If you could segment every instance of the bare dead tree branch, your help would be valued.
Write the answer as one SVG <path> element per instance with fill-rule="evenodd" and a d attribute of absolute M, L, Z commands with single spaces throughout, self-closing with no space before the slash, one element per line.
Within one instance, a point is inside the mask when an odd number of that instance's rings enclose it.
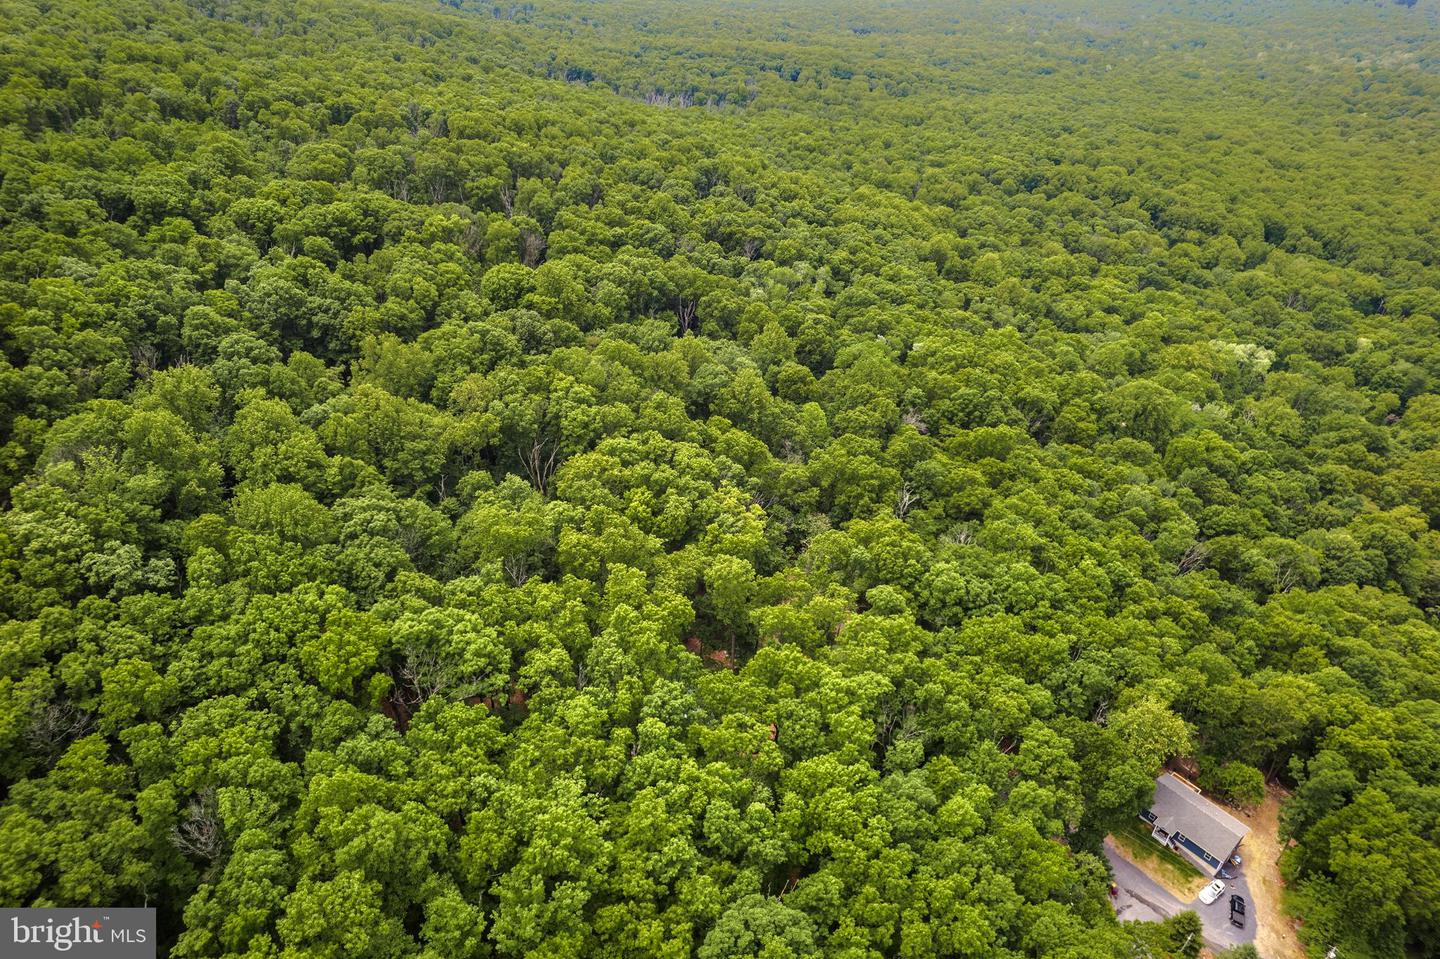
<path fill-rule="evenodd" d="M 66 702 L 44 703 L 33 710 L 29 726 L 26 731 L 27 742 L 36 751 L 46 756 L 55 756 L 71 742 L 87 733 L 91 725 L 92 718 L 90 714 Z"/>
<path fill-rule="evenodd" d="M 420 705 L 453 685 L 454 679 L 452 667 L 434 652 L 409 649 L 405 651 L 404 660 L 392 673 L 394 684 L 394 699 L 411 712 Z"/>
<path fill-rule="evenodd" d="M 698 303 L 695 299 L 677 296 L 676 312 L 679 323 L 680 331 L 682 335 L 691 329 L 695 319 Z"/>
<path fill-rule="evenodd" d="M 505 557 L 502 561 L 502 568 L 515 587 L 521 587 L 528 579 L 529 575 L 527 562 L 524 556 Z"/>
<path fill-rule="evenodd" d="M 171 830 L 171 842 L 183 853 L 212 863 L 219 856 L 223 848 L 223 833 L 216 800 L 213 789 L 204 789 L 189 803 L 182 821 Z"/>
<path fill-rule="evenodd" d="M 524 265 L 532 268 L 540 264 L 546 245 L 546 239 L 542 234 L 524 229 L 521 233 L 522 247 L 522 260 Z"/>
<path fill-rule="evenodd" d="M 521 448 L 518 453 L 532 485 L 542 496 L 546 496 L 552 476 L 558 463 L 559 450 L 557 444 L 546 438 L 540 437 L 533 441 L 529 449 Z"/>
<path fill-rule="evenodd" d="M 1181 557 L 1177 564 L 1177 572 L 1181 574 L 1188 573 L 1205 565 L 1209 555 L 1209 546 L 1203 541 L 1196 541 L 1189 546 Z"/>
<path fill-rule="evenodd" d="M 908 513 L 919 500 L 919 495 L 907 481 L 902 486 L 897 495 L 897 500 L 894 512 L 897 518 L 904 519 Z"/>
<path fill-rule="evenodd" d="M 945 540 L 956 545 L 968 545 L 974 540 L 974 531 L 968 524 L 956 526 L 941 536 Z"/>

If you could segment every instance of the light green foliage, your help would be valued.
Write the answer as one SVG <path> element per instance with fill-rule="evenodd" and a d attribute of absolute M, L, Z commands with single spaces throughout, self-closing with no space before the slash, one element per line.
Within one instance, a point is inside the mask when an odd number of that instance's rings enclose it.
<path fill-rule="evenodd" d="M 1145 768 L 1157 768 L 1166 760 L 1177 755 L 1184 755 L 1190 751 L 1190 735 L 1184 721 L 1153 696 L 1146 696 L 1116 712 L 1110 719 L 1110 725 L 1125 751 Z"/>
<path fill-rule="evenodd" d="M 324 0 L 9 0 L 0 6 L 0 876 L 3 905 L 153 904 L 170 956 L 266 959 L 666 957 L 1193 957 L 1201 947 L 1193 914 L 1150 925 L 1115 921 L 1099 842 L 1148 803 L 1162 763 L 1192 757 L 1209 792 L 1243 806 L 1284 782 L 1284 860 L 1311 949 L 1379 959 L 1440 955 L 1440 301 L 1435 3 L 949 2 Z"/>

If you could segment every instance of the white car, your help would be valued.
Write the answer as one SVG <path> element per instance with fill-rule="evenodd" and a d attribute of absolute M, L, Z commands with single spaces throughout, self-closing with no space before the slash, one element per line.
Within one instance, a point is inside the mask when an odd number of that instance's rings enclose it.
<path fill-rule="evenodd" d="M 1202 904 L 1209 905 L 1214 903 L 1222 894 L 1226 887 L 1224 882 L 1218 879 L 1213 881 L 1202 890 L 1199 895 L 1199 899 Z"/>

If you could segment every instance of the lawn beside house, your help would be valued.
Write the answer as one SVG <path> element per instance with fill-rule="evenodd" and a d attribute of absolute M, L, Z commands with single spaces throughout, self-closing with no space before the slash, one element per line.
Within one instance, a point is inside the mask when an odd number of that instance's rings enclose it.
<path fill-rule="evenodd" d="M 1126 858 L 1145 869 L 1148 874 L 1182 901 L 1193 900 L 1210 879 L 1184 858 L 1151 838 L 1150 830 L 1137 818 L 1112 834 L 1120 851 Z"/>

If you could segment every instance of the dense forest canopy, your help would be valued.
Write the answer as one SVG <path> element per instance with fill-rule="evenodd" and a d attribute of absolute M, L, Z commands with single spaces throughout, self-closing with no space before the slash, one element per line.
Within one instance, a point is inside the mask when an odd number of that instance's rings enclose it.
<path fill-rule="evenodd" d="M 1153 0 L 848 4 L 835 0 L 456 0 L 0 0 L 0 904 L 156 906 L 164 956 L 303 959 L 1195 956 L 1194 927 L 1116 922 L 1100 839 L 1146 806 L 1164 761 L 1193 759 L 1208 790 L 1241 805 L 1284 783 L 1284 867 L 1310 950 L 1359 957 L 1440 956 L 1440 4 Z"/>

